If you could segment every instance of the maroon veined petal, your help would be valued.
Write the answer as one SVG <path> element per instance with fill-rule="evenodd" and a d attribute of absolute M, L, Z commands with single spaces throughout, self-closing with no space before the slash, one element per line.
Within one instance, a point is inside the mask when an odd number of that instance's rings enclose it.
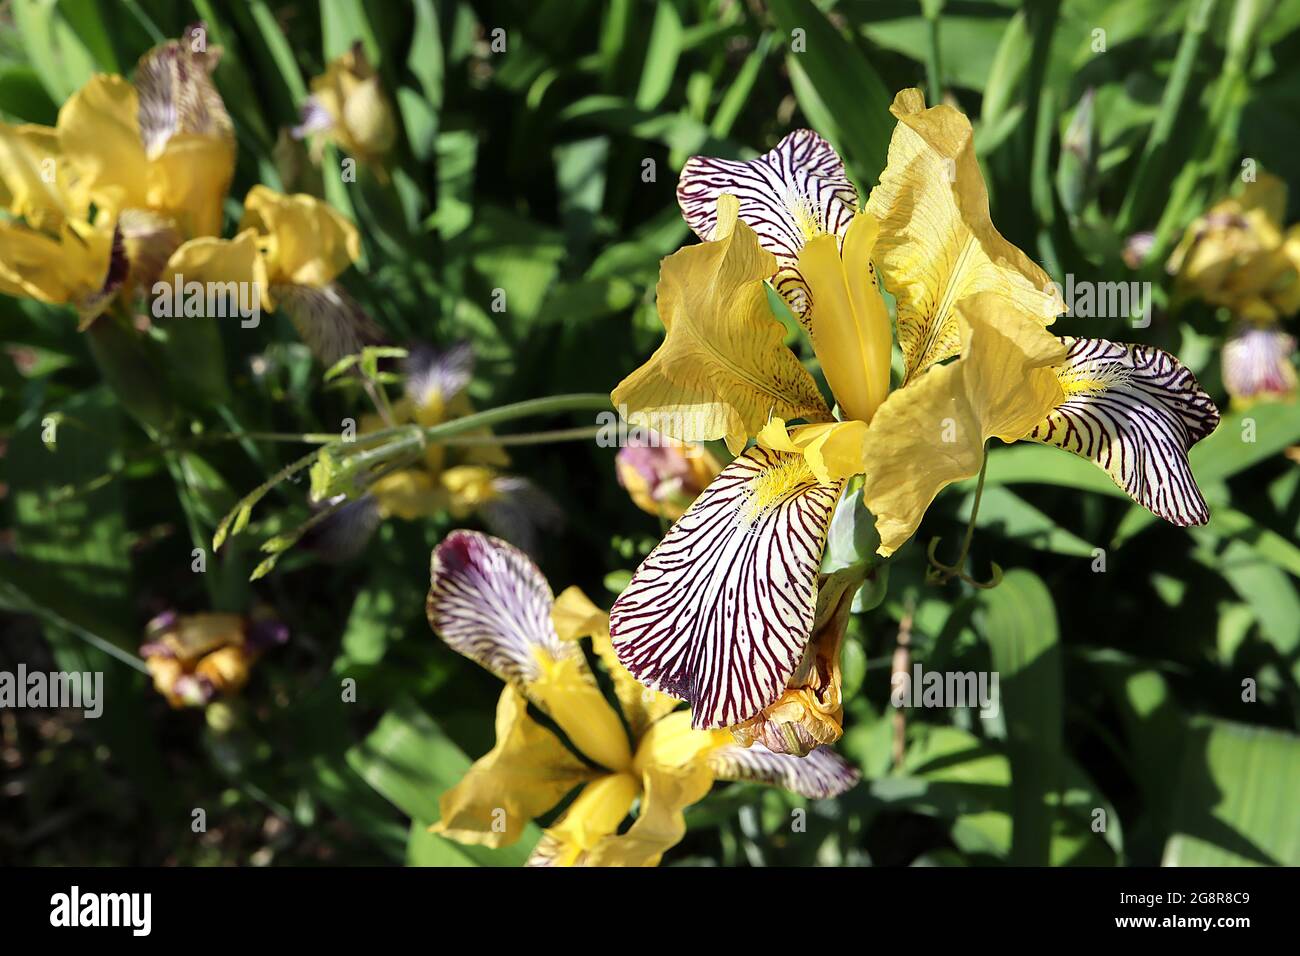
<path fill-rule="evenodd" d="M 803 757 L 775 753 L 761 744 L 754 744 L 748 747 L 734 744 L 719 748 L 708 756 L 710 768 L 718 779 L 761 783 L 778 786 L 811 799 L 824 799 L 837 796 L 857 785 L 861 778 L 860 772 L 827 746 L 818 747 Z"/>
<path fill-rule="evenodd" d="M 1066 397 L 1026 438 L 1062 448 L 1096 463 L 1137 503 L 1179 527 L 1207 523 L 1209 511 L 1194 478 L 1187 456 L 1191 446 L 1214 431 L 1221 417 L 1217 408 L 1191 372 L 1169 353 L 1154 347 L 1110 342 L 1106 340 L 1062 337 L 1068 349 L 1065 364 L 1055 369 Z"/>
<path fill-rule="evenodd" d="M 426 604 L 427 617 L 433 630 L 452 648 L 504 680 L 517 685 L 536 680 L 541 674 L 539 655 L 558 660 L 578 653 L 576 644 L 560 642 L 551 621 L 553 594 L 542 573 L 523 552 L 502 540 L 477 532 L 458 529 L 446 537 L 433 551 L 431 559 L 431 585 Z"/>
<path fill-rule="evenodd" d="M 829 523 L 843 483 L 819 484 L 801 456 L 754 447 L 730 463 L 685 513 L 641 565 L 610 611 L 611 637 L 620 661 L 640 683 L 692 703 L 692 725 L 698 728 L 724 727 L 746 720 L 777 699 L 799 662 L 814 625 L 818 574 Z"/>
<path fill-rule="evenodd" d="M 678 182 L 677 197 L 686 222 L 703 241 L 715 238 L 718 199 L 724 192 L 735 196 L 739 203 L 739 218 L 754 230 L 762 247 L 776 256 L 779 268 L 774 284 L 796 313 L 803 315 L 810 306 L 807 286 L 796 268 L 799 251 L 808 239 L 823 232 L 842 237 L 856 210 L 858 194 L 845 173 L 843 162 L 828 142 L 808 129 L 801 129 L 788 134 L 770 151 L 748 162 L 696 156 L 686 162 Z"/>
<path fill-rule="evenodd" d="M 1222 376 L 1225 388 L 1233 400 L 1244 403 L 1270 398 L 1277 399 L 1293 395 L 1297 386 L 1297 374 L 1291 358 L 1296 352 L 1296 339 L 1276 326 L 1261 327 L 1251 323 L 1243 323 L 1230 337 L 1221 350 Z"/>

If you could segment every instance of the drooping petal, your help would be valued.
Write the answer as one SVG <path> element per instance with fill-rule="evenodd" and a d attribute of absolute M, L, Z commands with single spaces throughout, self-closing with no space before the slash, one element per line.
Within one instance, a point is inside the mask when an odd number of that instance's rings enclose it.
<path fill-rule="evenodd" d="M 510 542 L 536 558 L 542 555 L 544 541 L 555 537 L 564 527 L 565 515 L 559 504 L 544 490 L 528 479 L 518 475 L 496 475 L 492 480 L 493 495 L 478 508 L 478 513 L 486 528 L 494 534 Z"/>
<path fill-rule="evenodd" d="M 525 554 L 505 542 L 477 532 L 454 530 L 433 551 L 431 561 L 431 584 L 425 608 L 431 627 L 451 648 L 479 664 L 509 684 L 526 685 L 542 676 L 542 659 L 560 660 L 577 656 L 578 647 L 560 640 L 551 624 L 552 592 L 543 575 Z"/>
<path fill-rule="evenodd" d="M 1258 326 L 1252 323 L 1241 323 L 1222 347 L 1222 376 L 1225 388 L 1236 406 L 1245 407 L 1257 401 L 1279 400 L 1294 396 L 1297 385 L 1296 369 L 1292 361 L 1297 345 L 1296 339 L 1275 325 Z"/>
<path fill-rule="evenodd" d="M 1205 524 L 1210 515 L 1196 483 L 1187 456 L 1191 446 L 1215 430 L 1220 418 L 1218 409 L 1191 372 L 1167 352 L 1150 346 L 1115 343 L 1100 339 L 1064 338 L 1068 351 L 1063 365 L 1055 370 L 1065 397 L 1026 438 L 1066 449 L 1097 464 L 1134 500 L 1158 516 L 1180 526 Z"/>
<path fill-rule="evenodd" d="M 719 780 L 746 781 L 780 786 L 794 793 L 813 799 L 824 799 L 836 796 L 854 787 L 861 780 L 861 773 L 828 747 L 819 747 L 803 757 L 773 753 L 761 744 L 744 747 L 738 744 L 731 744 L 710 753 L 707 758 L 710 768 Z"/>
<path fill-rule="evenodd" d="M 618 660 L 609 636 L 609 615 L 593 604 L 579 588 L 571 586 L 559 595 L 552 610 L 552 621 L 561 640 L 574 641 L 589 637 L 594 651 L 608 672 L 617 698 L 634 740 L 640 740 L 647 728 L 675 709 L 681 703 L 676 699 L 644 686 L 634 679 Z"/>
<path fill-rule="evenodd" d="M 706 796 L 714 781 L 712 772 L 701 762 L 676 770 L 649 768 L 643 775 L 644 792 L 637 818 L 625 834 L 606 837 L 593 848 L 584 862 L 591 866 L 647 867 L 657 866 L 666 851 L 681 841 L 687 831 L 683 810 Z"/>
<path fill-rule="evenodd" d="M 1049 276 L 997 232 L 990 219 L 987 193 L 974 151 L 972 128 L 964 115 L 945 104 L 927 109 L 920 90 L 901 90 L 890 110 L 899 120 L 890 144 L 887 165 L 865 208 L 882 224 L 874 258 L 880 275 L 897 302 L 897 328 L 908 381 L 933 364 L 960 352 L 962 333 L 953 315 L 953 306 L 964 297 L 984 290 L 1001 298 L 1006 309 L 1035 316 L 1045 326 L 1066 309 Z"/>
<path fill-rule="evenodd" d="M 515 842 L 528 822 L 551 809 L 572 789 L 597 774 L 570 752 L 556 736 L 528 716 L 526 699 L 514 686 L 506 685 L 499 700 L 496 718 L 496 744 L 492 750 L 473 764 L 463 779 L 440 797 L 440 820 L 429 829 L 458 842 L 498 847 Z"/>
<path fill-rule="evenodd" d="M 299 335 L 310 350 L 327 368 L 344 357 L 358 353 L 366 347 L 382 341 L 382 333 L 360 304 L 339 284 L 332 282 L 322 286 L 303 284 L 273 283 L 269 293 L 289 318 Z"/>
<path fill-rule="evenodd" d="M 746 720 L 778 697 L 801 657 L 815 620 L 817 577 L 828 526 L 842 483 L 819 484 L 803 457 L 754 447 L 728 465 L 645 560 L 611 610 L 611 636 L 620 660 L 641 683 L 691 702 L 694 727 L 720 727 Z"/>
<path fill-rule="evenodd" d="M 473 531 L 453 531 L 434 551 L 431 560 L 431 585 L 425 608 L 431 627 L 450 647 L 510 683 L 516 684 L 561 727 L 579 750 L 600 765 L 616 772 L 630 766 L 632 756 L 627 736 L 615 712 L 605 700 L 577 644 L 560 640 L 550 619 L 553 597 L 545 578 L 527 556 L 506 542 Z"/>
<path fill-rule="evenodd" d="M 889 556 L 913 534 L 932 500 L 947 484 L 976 475 L 982 465 L 985 442 L 994 436 L 1008 443 L 1024 437 L 1061 398 L 1061 389 L 1050 367 L 1064 360 L 1065 347 L 1040 324 L 1037 317 L 1009 310 L 1001 296 L 987 293 L 963 300 L 954 311 L 954 321 L 961 334 L 963 355 L 957 361 L 930 369 L 912 383 L 892 393 L 873 419 L 866 438 L 863 502 L 876 517 L 882 555 Z"/>
<path fill-rule="evenodd" d="M 761 249 L 754 231 L 738 222 L 720 239 L 685 248 L 663 260 L 657 292 L 659 315 L 666 328 L 666 338 L 650 360 L 613 390 L 613 405 L 627 409 L 626 420 L 686 442 L 725 438 L 733 454 L 775 414 L 786 419 L 830 420 L 830 415 L 812 377 L 783 343 L 784 330 L 769 309 L 763 279 L 775 271 L 772 255 Z M 735 201 L 724 198 L 722 217 L 734 221 Z"/>
<path fill-rule="evenodd" d="M 798 314 L 805 314 L 809 304 L 807 285 L 799 273 L 797 259 L 804 242 L 822 233 L 842 237 L 856 209 L 858 195 L 832 146 L 811 130 L 801 129 L 786 135 L 773 150 L 749 162 L 694 156 L 685 163 L 679 181 L 676 195 L 686 221 L 699 238 L 706 241 L 717 238 L 717 202 L 725 192 L 739 199 L 739 218 L 754 230 L 762 247 L 775 256 L 777 268 L 775 286 Z"/>

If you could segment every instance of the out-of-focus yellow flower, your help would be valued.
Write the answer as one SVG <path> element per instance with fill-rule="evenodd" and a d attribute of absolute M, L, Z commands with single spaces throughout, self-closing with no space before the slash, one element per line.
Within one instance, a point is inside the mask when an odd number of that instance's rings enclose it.
<path fill-rule="evenodd" d="M 157 691 L 164 696 L 172 707 L 203 706 L 216 698 L 234 695 L 247 683 L 253 664 L 269 647 L 284 643 L 288 632 L 280 622 L 264 617 L 245 618 L 241 615 L 225 613 L 205 613 L 185 616 L 169 612 L 152 619 L 146 630 L 146 642 L 140 649 Z"/>
<path fill-rule="evenodd" d="M 84 329 L 117 297 L 149 288 L 166 258 L 186 236 L 212 235 L 220 230 L 223 201 L 233 173 L 236 152 L 232 123 L 209 76 L 221 54 L 220 48 L 195 50 L 193 41 L 170 41 L 148 51 L 137 64 L 134 83 L 115 75 L 96 75 L 61 107 L 55 127 L 0 125 L 0 203 L 12 216 L 0 223 L 0 292 L 77 308 Z"/>
<path fill-rule="evenodd" d="M 311 80 L 311 95 L 303 107 L 300 125 L 292 131 L 299 138 L 318 133 L 332 141 L 360 162 L 378 164 L 393 145 L 396 135 L 394 112 L 381 84 L 360 43 L 356 43 L 345 53 L 330 61 L 324 74 Z"/>
<path fill-rule="evenodd" d="M 1265 323 L 1294 313 L 1300 306 L 1300 223 L 1285 231 L 1282 222 L 1286 207 L 1287 191 L 1283 181 L 1269 174 L 1263 174 L 1244 187 L 1239 195 L 1222 200 L 1190 225 L 1166 265 L 1176 277 L 1176 284 L 1181 294 L 1199 297 L 1207 303 L 1229 309 L 1236 318 Z"/>
<path fill-rule="evenodd" d="M 857 783 L 858 773 L 827 748 L 801 759 L 772 753 L 759 744 L 743 749 L 724 732 L 693 730 L 688 712 L 673 712 L 678 702 L 640 686 L 619 664 L 608 638 L 608 618 L 575 587 L 554 598 L 545 578 L 524 554 L 500 540 L 473 532 L 455 531 L 433 551 L 427 611 L 432 629 L 454 650 L 475 661 L 506 682 L 497 710 L 497 744 L 440 798 L 440 819 L 430 830 L 460 842 L 498 847 L 517 841 L 527 823 L 551 810 L 569 791 L 582 787 L 572 804 L 543 833 L 528 862 L 532 865 L 654 866 L 685 833 L 684 808 L 704 797 L 716 780 L 749 780 L 779 784 L 808 797 L 832 797 Z M 609 673 L 623 718 L 605 698 L 577 642 L 586 638 Z M 530 702 L 555 722 L 571 742 L 573 750 L 527 714 Z M 636 806 L 636 819 L 624 833 L 618 829 Z"/>
<path fill-rule="evenodd" d="M 687 441 L 724 440 L 736 457 L 692 504 L 638 569 L 611 611 L 612 638 L 622 664 L 643 684 L 690 701 L 696 728 L 724 727 L 795 750 L 839 733 L 834 653 L 812 640 L 819 623 L 819 575 L 831 518 L 848 479 L 861 475 L 863 503 L 875 517 L 880 557 L 887 558 L 914 534 L 933 499 L 948 485 L 979 473 L 990 438 L 1046 442 L 1092 460 L 1138 503 L 1178 525 L 1203 524 L 1209 516 L 1188 464 L 1187 450 L 1217 426 L 1218 411 L 1187 369 L 1162 350 L 1092 339 L 1059 339 L 1046 329 L 1066 306 L 1047 274 L 998 233 L 992 221 L 969 120 L 950 105 L 927 107 L 919 90 L 898 93 L 890 110 L 897 119 L 886 166 L 864 209 L 833 148 L 810 130 L 796 131 L 752 162 L 692 156 L 683 169 L 677 192 L 685 219 L 702 241 L 664 259 L 656 296 L 666 338 L 652 357 L 616 387 L 612 399 L 632 423 Z M 767 307 L 766 282 L 773 282 L 807 330 L 839 412 L 832 414 L 810 373 L 784 344 L 785 330 Z M 891 382 L 891 325 L 878 282 L 894 296 L 903 375 Z"/>
<path fill-rule="evenodd" d="M 328 367 L 380 339 L 379 331 L 360 306 L 335 279 L 361 256 L 360 238 L 355 226 L 325 202 L 305 194 L 284 195 L 258 184 L 247 193 L 240 227 L 234 239 L 209 237 L 189 240 L 169 257 L 161 278 L 166 282 L 236 283 L 255 291 L 261 308 L 270 312 L 282 307 L 311 351 Z"/>
<path fill-rule="evenodd" d="M 721 465 L 713 454 L 703 445 L 683 443 L 655 434 L 647 438 L 632 441 L 617 453 L 615 463 L 618 480 L 627 491 L 634 504 L 645 512 L 670 521 L 676 521 L 721 470 Z"/>

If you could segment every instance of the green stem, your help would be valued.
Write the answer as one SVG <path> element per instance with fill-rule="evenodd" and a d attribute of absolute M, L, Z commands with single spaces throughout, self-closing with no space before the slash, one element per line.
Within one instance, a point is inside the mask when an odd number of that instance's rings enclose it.
<path fill-rule="evenodd" d="M 936 106 L 942 102 L 942 69 L 939 33 L 939 9 L 934 9 L 927 13 L 929 43 L 926 64 L 930 106 Z"/>
<path fill-rule="evenodd" d="M 985 482 L 988 458 L 986 445 L 984 452 L 981 468 L 979 473 L 970 516 L 962 547 L 956 563 L 957 568 L 963 567 L 972 544 Z"/>

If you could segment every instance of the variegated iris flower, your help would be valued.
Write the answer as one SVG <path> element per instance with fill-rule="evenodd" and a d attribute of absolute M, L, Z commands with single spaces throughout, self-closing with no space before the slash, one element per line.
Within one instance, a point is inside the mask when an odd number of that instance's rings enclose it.
<path fill-rule="evenodd" d="M 897 122 L 884 172 L 863 209 L 831 145 L 807 129 L 790 134 L 769 153 L 744 163 L 695 156 L 684 167 L 677 192 L 685 219 L 702 241 L 663 260 L 657 304 L 667 337 L 652 358 L 617 387 L 612 398 L 632 422 L 690 442 L 722 438 L 736 456 L 645 560 L 611 610 L 612 641 L 621 661 L 641 683 L 690 702 L 696 728 L 737 727 L 740 739 L 789 740 L 792 753 L 837 735 L 838 662 L 823 641 L 842 638 L 843 593 L 827 594 L 819 576 L 829 523 L 847 481 L 858 476 L 886 558 L 910 538 L 941 488 L 980 472 L 987 440 L 1045 442 L 1091 459 L 1138 503 L 1177 525 L 1202 524 L 1209 516 L 1188 464 L 1187 450 L 1216 427 L 1219 412 L 1189 371 L 1163 350 L 1096 339 L 1058 338 L 1046 330 L 1065 306 L 1049 276 L 995 231 L 967 117 L 948 105 L 926 108 L 919 90 L 904 90 L 891 106 Z M 806 328 L 839 410 L 834 415 L 807 369 L 783 344 L 784 329 L 770 311 L 765 289 L 771 281 Z M 894 295 L 902 374 L 891 375 L 892 325 L 877 282 Z M 835 585 L 852 592 L 862 579 Z"/>
<path fill-rule="evenodd" d="M 139 649 L 156 688 L 173 708 L 204 706 L 219 697 L 233 696 L 247 683 L 253 666 L 264 652 L 287 641 L 289 632 L 283 623 L 265 613 L 247 617 L 238 614 L 216 613 L 181 615 L 169 611 L 154 617 L 146 627 L 146 642 Z"/>
<path fill-rule="evenodd" d="M 529 821 L 550 813 L 570 792 L 577 791 L 571 802 L 545 829 L 528 862 L 535 865 L 654 866 L 687 832 L 683 811 L 709 792 L 716 780 L 741 780 L 775 784 L 811 799 L 836 796 L 856 784 L 860 775 L 832 751 L 820 748 L 803 759 L 775 754 L 758 745 L 742 748 L 725 732 L 696 730 L 678 701 L 640 686 L 619 663 L 609 642 L 608 618 L 574 586 L 555 599 L 545 578 L 524 554 L 502 541 L 476 532 L 454 531 L 433 551 L 427 610 L 432 629 L 452 648 L 506 681 L 496 709 L 496 746 L 473 765 L 461 781 L 442 795 L 435 832 L 458 842 L 498 847 L 517 842 Z M 584 652 L 584 638 L 607 673 L 619 707 L 607 701 Z M 549 723 L 533 718 L 530 708 L 542 714 Z"/>
<path fill-rule="evenodd" d="M 349 558 L 362 549 L 380 521 L 392 517 L 412 522 L 445 514 L 460 522 L 476 516 L 489 530 L 533 555 L 539 554 L 542 535 L 557 531 L 563 523 L 563 513 L 551 497 L 526 478 L 506 473 L 511 459 L 485 427 L 465 436 L 479 443 L 466 445 L 429 444 L 418 462 L 377 477 L 356 500 L 343 507 L 314 534 L 313 542 L 327 556 Z M 411 349 L 403 361 L 404 397 L 393 403 L 391 424 L 376 415 L 365 415 L 359 424 L 363 435 L 394 425 L 415 424 L 428 428 L 475 413 L 467 389 L 473 374 L 474 356 L 468 344 L 461 344 L 443 352 L 422 344 Z"/>
<path fill-rule="evenodd" d="M 233 126 L 210 76 L 222 51 L 205 48 L 188 38 L 156 46 L 139 60 L 133 83 L 118 75 L 97 74 L 61 107 L 55 127 L 0 124 L 0 202 L 11 217 L 0 223 L 0 291 L 77 309 L 84 329 L 116 298 L 149 289 L 170 253 L 186 238 L 216 234 L 221 228 L 223 202 L 234 171 L 236 149 Z"/>
<path fill-rule="evenodd" d="M 269 312 L 282 307 L 313 354 L 327 367 L 379 340 L 380 332 L 359 304 L 335 280 L 361 256 L 361 242 L 355 225 L 325 202 L 307 194 L 284 195 L 258 184 L 245 197 L 243 217 L 234 239 L 207 237 L 187 241 L 170 256 L 161 277 L 167 281 L 221 285 L 234 282 L 257 292 L 260 308 Z"/>

